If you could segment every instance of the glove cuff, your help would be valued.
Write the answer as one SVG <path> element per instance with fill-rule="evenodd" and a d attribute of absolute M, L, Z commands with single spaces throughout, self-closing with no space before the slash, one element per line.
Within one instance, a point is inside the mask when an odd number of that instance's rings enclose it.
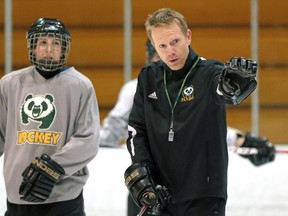
<path fill-rule="evenodd" d="M 65 172 L 63 168 L 57 162 L 53 160 L 47 154 L 43 154 L 39 157 L 41 158 L 37 157 L 31 162 L 31 165 L 34 169 L 39 170 L 41 170 L 41 173 L 49 179 L 56 183 L 60 181 L 60 180 L 64 178 Z"/>

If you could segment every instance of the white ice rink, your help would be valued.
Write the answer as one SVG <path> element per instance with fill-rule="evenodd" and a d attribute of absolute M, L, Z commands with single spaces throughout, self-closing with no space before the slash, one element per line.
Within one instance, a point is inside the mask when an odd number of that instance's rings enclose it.
<path fill-rule="evenodd" d="M 253 166 L 249 161 L 237 155 L 231 153 L 229 167 L 229 179 L 227 211 L 226 216 L 288 216 L 288 154 L 277 154 L 274 162 L 258 167 Z M 89 164 L 90 178 L 84 189 L 85 203 L 87 216 L 126 216 L 126 209 L 127 191 L 124 185 L 123 174 L 125 169 L 128 167 L 130 160 L 128 153 L 124 148 L 115 149 L 109 148 L 101 148 L 95 159 Z M 6 198 L 2 172 L 2 158 L 0 158 L 0 169 L 1 173 L 0 180 L 0 216 L 3 216 L 6 208 Z"/>

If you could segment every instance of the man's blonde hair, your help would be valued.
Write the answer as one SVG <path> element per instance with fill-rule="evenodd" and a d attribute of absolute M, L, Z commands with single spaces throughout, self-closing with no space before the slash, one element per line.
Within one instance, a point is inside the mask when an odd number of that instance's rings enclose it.
<path fill-rule="evenodd" d="M 149 14 L 147 19 L 144 25 L 145 25 L 146 31 L 148 37 L 151 41 L 153 44 L 153 40 L 151 36 L 151 28 L 165 26 L 172 24 L 174 21 L 179 26 L 184 34 L 186 34 L 188 30 L 188 26 L 186 20 L 184 16 L 178 12 L 169 8 L 162 8 L 152 13 L 154 14 Z"/>

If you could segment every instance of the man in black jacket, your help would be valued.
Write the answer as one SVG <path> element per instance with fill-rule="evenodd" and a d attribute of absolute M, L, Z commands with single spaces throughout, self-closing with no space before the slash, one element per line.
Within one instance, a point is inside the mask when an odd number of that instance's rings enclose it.
<path fill-rule="evenodd" d="M 137 205 L 142 208 L 140 215 L 144 212 L 154 215 L 169 216 L 189 215 L 206 216 L 211 215 L 224 216 L 227 196 L 227 175 L 228 157 L 226 139 L 227 128 L 226 121 L 226 104 L 239 104 L 253 92 L 257 85 L 256 79 L 257 63 L 245 58 L 233 58 L 225 64 L 214 60 L 207 60 L 198 56 L 190 46 L 191 40 L 191 32 L 183 16 L 179 13 L 168 8 L 163 8 L 148 16 L 145 25 L 147 34 L 160 57 L 161 61 L 156 62 L 144 67 L 139 74 L 137 88 L 131 113 L 129 119 L 127 146 L 132 159 L 132 165 L 127 168 L 124 175 L 126 185 L 132 197 Z"/>

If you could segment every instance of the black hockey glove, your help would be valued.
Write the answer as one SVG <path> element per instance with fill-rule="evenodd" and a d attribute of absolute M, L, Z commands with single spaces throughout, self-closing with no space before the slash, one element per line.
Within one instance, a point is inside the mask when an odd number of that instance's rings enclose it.
<path fill-rule="evenodd" d="M 19 190 L 19 194 L 22 195 L 20 199 L 30 202 L 44 202 L 50 195 L 56 183 L 57 183 L 64 177 L 65 173 L 64 169 L 56 162 L 47 155 L 43 154 L 40 158 L 36 157 L 31 163 L 24 171 L 22 174 L 23 180 L 20 186 Z"/>
<path fill-rule="evenodd" d="M 257 83 L 255 79 L 257 70 L 257 63 L 249 59 L 243 58 L 234 57 L 229 61 L 224 64 L 224 68 L 219 78 L 220 83 L 219 84 L 219 89 L 223 95 L 230 103 L 235 104 L 239 104 L 251 94 L 255 90 Z"/>
<path fill-rule="evenodd" d="M 147 206 L 146 213 L 153 215 L 159 215 L 161 211 L 167 203 L 172 203 L 172 197 L 170 192 L 165 186 L 157 185 L 153 181 L 148 165 L 144 164 L 140 164 L 136 163 L 137 164 L 133 164 L 126 169 L 124 176 L 125 180 L 125 184 L 129 191 L 135 203 L 139 207 Z"/>
<path fill-rule="evenodd" d="M 274 161 L 275 157 L 275 146 L 270 143 L 267 138 L 251 135 L 251 133 L 246 133 L 244 143 L 240 146 L 243 147 L 255 148 L 259 151 L 258 152 L 257 154 L 245 155 L 241 155 L 240 153 L 241 156 L 249 159 L 255 166 L 259 166 L 264 164 L 270 162 Z"/>

